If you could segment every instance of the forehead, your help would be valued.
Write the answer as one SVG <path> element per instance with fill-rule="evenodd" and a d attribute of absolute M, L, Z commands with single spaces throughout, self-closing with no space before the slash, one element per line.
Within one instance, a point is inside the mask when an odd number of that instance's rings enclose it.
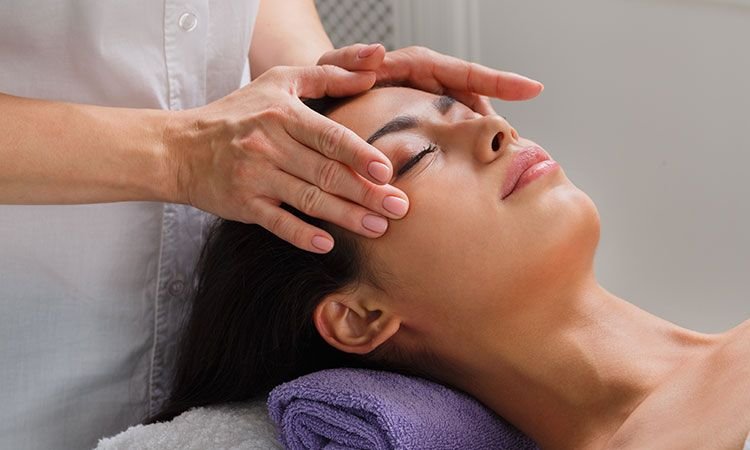
<path fill-rule="evenodd" d="M 361 137 L 365 139 L 383 125 L 395 117 L 401 115 L 408 115 L 423 116 L 431 113 L 438 114 L 431 104 L 438 98 L 436 95 L 415 89 L 399 87 L 387 87 L 370 90 L 334 110 L 329 117 L 334 120 L 351 129 Z"/>

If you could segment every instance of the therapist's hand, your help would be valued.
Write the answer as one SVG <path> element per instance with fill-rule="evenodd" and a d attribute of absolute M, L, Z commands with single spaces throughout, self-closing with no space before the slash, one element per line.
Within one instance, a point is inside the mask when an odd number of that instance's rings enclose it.
<path fill-rule="evenodd" d="M 413 46 L 389 52 L 380 44 L 355 44 L 327 52 L 320 57 L 318 64 L 329 64 L 355 71 L 376 71 L 378 83 L 391 83 L 410 86 L 415 88 L 442 95 L 450 95 L 481 114 L 495 114 L 487 97 L 498 98 L 504 100 L 526 100 L 536 97 L 543 89 L 543 84 L 514 73 L 495 70 L 481 65 L 445 55 L 423 47 Z"/>
<path fill-rule="evenodd" d="M 243 88 L 206 106 L 174 113 L 166 132 L 167 151 L 177 179 L 177 200 L 228 219 L 258 224 L 295 246 L 323 254 L 332 248 L 333 240 L 330 234 L 301 220 L 279 206 L 283 202 L 309 215 L 338 225 L 353 232 L 369 237 L 381 236 L 387 225 L 387 218 L 401 218 L 409 205 L 406 195 L 394 186 L 382 185 L 390 180 L 393 168 L 389 159 L 350 130 L 308 108 L 299 98 L 354 95 L 371 88 L 375 81 L 374 72 L 351 72 L 335 66 L 314 66 L 310 67 L 274 67 Z"/>

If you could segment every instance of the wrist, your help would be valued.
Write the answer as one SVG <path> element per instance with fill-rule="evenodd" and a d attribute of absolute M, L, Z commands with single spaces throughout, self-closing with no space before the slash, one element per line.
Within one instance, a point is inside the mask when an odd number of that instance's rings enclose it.
<path fill-rule="evenodd" d="M 155 185 L 158 192 L 154 192 L 164 201 L 173 203 L 190 204 L 187 186 L 187 165 L 185 159 L 185 148 L 190 148 L 186 144 L 187 135 L 189 134 L 190 126 L 183 111 L 160 111 L 162 116 L 157 119 L 161 124 L 161 136 L 159 153 L 160 165 L 160 178 Z"/>
<path fill-rule="evenodd" d="M 70 135 L 83 137 L 73 144 L 67 143 L 72 149 L 67 152 L 89 160 L 90 164 L 80 164 L 71 156 L 68 172 L 74 174 L 77 182 L 67 189 L 67 194 L 62 203 L 93 203 L 117 201 L 151 201 L 176 202 L 172 164 L 168 154 L 165 137 L 170 112 L 162 110 L 103 107 L 90 105 L 58 103 L 53 105 L 59 115 L 70 119 Z"/>

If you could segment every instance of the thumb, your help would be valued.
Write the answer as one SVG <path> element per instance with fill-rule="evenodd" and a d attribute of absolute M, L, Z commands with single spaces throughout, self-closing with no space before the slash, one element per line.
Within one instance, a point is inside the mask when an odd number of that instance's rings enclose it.
<path fill-rule="evenodd" d="M 291 71 L 293 88 L 296 95 L 301 98 L 319 98 L 325 96 L 339 97 L 355 95 L 371 88 L 376 80 L 375 72 L 352 72 L 333 65 L 324 65 L 295 68 Z"/>
<path fill-rule="evenodd" d="M 318 61 L 318 65 L 335 65 L 350 70 L 355 70 L 359 71 L 366 70 L 375 70 L 381 65 L 385 57 L 385 48 L 379 43 L 369 45 L 361 44 L 354 44 L 324 53 Z"/>

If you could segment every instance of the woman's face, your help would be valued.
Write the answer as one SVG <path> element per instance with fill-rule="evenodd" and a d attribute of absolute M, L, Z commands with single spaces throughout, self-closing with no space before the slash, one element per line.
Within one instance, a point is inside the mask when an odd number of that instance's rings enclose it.
<path fill-rule="evenodd" d="M 391 220 L 388 231 L 378 239 L 360 238 L 369 262 L 377 270 L 386 272 L 380 279 L 384 288 L 383 300 L 411 326 L 424 331 L 436 328 L 447 334 L 464 333 L 470 327 L 491 327 L 533 306 L 536 298 L 550 298 L 550 293 L 592 270 L 593 254 L 599 238 L 599 218 L 591 199 L 569 181 L 560 167 L 552 162 L 534 178 L 521 181 L 509 196 L 502 198 L 514 184 L 512 169 L 524 155 L 546 154 L 537 144 L 520 136 L 501 116 L 481 116 L 461 103 L 413 89 L 392 87 L 372 90 L 336 109 L 330 116 L 367 139 L 395 118 L 397 124 L 371 142 L 393 161 L 394 173 L 406 170 L 391 181 L 409 196 L 410 210 L 402 220 Z M 413 164 L 408 161 L 421 153 L 423 157 Z"/>

